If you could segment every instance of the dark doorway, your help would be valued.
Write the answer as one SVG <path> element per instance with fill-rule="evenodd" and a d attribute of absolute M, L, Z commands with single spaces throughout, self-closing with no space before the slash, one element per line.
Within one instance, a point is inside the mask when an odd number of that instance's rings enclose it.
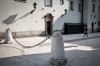
<path fill-rule="evenodd" d="M 92 23 L 92 32 L 94 32 L 94 23 Z"/>
<path fill-rule="evenodd" d="M 49 20 L 47 23 L 47 33 L 50 34 L 51 34 L 51 22 Z"/>
<path fill-rule="evenodd" d="M 52 33 L 52 29 L 53 21 L 53 17 L 51 13 L 49 13 L 44 16 L 45 20 L 45 35 L 51 35 Z"/>
<path fill-rule="evenodd" d="M 82 27 L 80 23 L 64 23 L 64 34 L 74 34 L 81 33 L 81 29 L 82 31 L 81 27 Z"/>

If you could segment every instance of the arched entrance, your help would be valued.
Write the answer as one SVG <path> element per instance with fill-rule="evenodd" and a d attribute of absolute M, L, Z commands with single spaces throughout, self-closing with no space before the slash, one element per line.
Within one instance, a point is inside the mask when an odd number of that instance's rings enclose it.
<path fill-rule="evenodd" d="M 51 13 L 49 13 L 44 16 L 45 20 L 45 35 L 51 35 L 52 31 L 53 21 L 53 17 Z"/>

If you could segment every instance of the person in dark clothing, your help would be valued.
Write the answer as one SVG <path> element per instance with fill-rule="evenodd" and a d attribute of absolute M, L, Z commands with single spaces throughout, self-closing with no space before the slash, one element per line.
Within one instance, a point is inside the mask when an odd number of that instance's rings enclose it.
<path fill-rule="evenodd" d="M 1 37 L 0 40 L 1 42 Z"/>
<path fill-rule="evenodd" d="M 0 43 L 2 39 L 2 38 L 1 36 L 0 39 Z"/>
<path fill-rule="evenodd" d="M 85 37 L 85 34 L 88 38 L 88 31 L 87 27 L 84 27 L 84 36 L 82 37 Z"/>

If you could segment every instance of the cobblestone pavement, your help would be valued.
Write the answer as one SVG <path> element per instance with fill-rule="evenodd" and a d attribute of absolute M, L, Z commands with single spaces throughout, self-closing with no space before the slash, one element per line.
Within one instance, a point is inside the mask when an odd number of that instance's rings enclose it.
<path fill-rule="evenodd" d="M 100 33 L 91 33 L 90 32 L 89 37 L 83 37 L 83 34 L 77 34 L 63 35 L 64 46 L 65 52 L 66 57 L 68 61 L 66 65 L 67 66 L 100 66 Z M 49 63 L 49 60 L 51 56 L 51 39 L 47 40 L 46 42 L 39 46 L 32 48 L 27 48 L 29 49 L 23 48 L 20 46 L 15 42 L 14 42 L 11 44 L 3 44 L 4 40 L 1 41 L 0 46 L 0 66 L 54 66 Z M 38 36 L 36 37 L 21 38 L 17 38 L 18 41 L 22 44 L 26 46 L 33 45 L 38 43 L 44 39 L 45 39 L 45 36 L 42 37 Z"/>

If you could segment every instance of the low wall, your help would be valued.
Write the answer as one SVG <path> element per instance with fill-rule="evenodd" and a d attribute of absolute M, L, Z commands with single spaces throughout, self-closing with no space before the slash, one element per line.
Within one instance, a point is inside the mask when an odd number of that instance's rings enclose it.
<path fill-rule="evenodd" d="M 23 32 L 12 32 L 13 37 L 30 37 L 35 36 L 39 36 L 42 35 L 40 36 L 45 35 L 45 32 L 43 31 L 25 31 Z M 6 34 L 4 32 L 0 32 L 0 37 L 3 38 L 4 38 L 4 34 Z"/>

